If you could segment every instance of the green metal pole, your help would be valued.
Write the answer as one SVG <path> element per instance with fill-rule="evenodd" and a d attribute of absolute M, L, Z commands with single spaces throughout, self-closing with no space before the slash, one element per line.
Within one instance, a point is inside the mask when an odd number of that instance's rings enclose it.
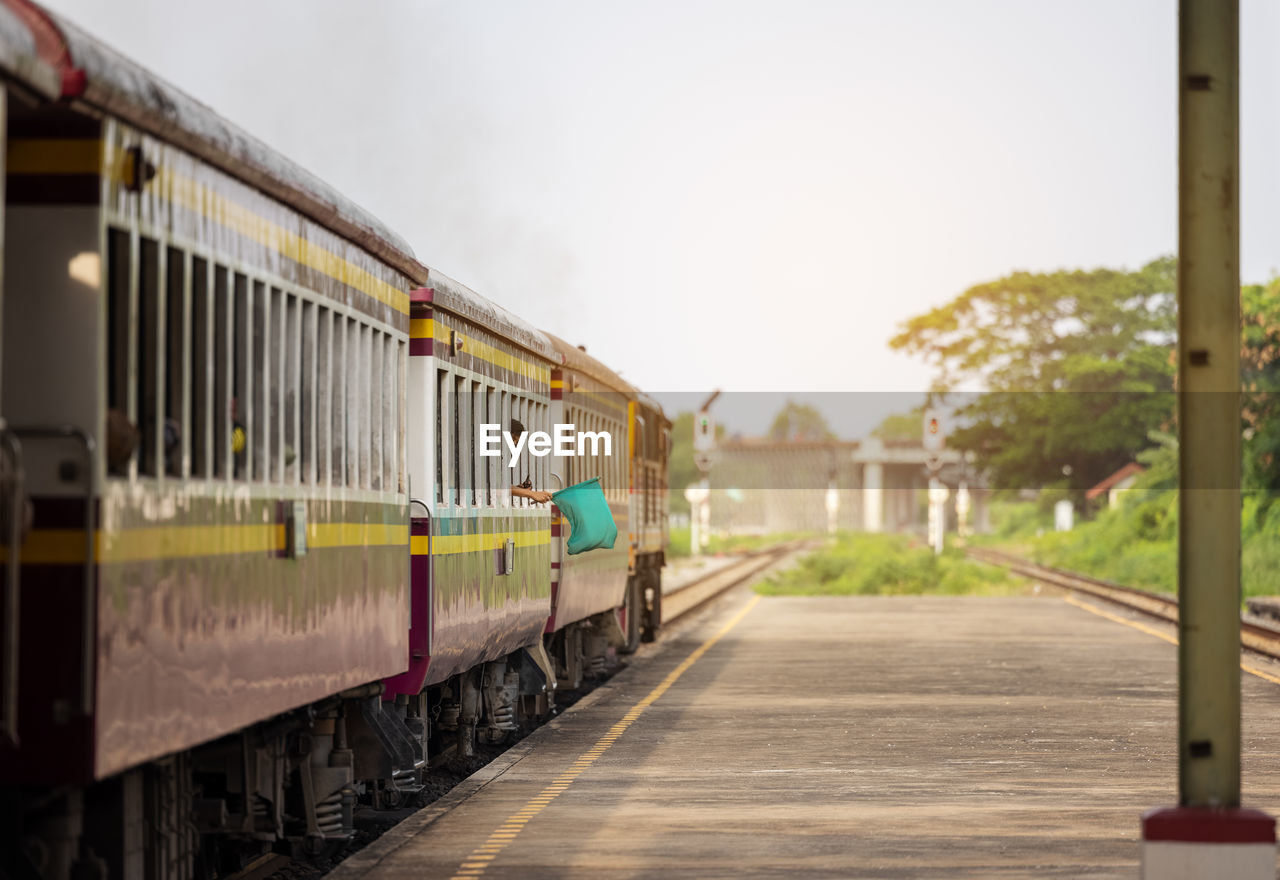
<path fill-rule="evenodd" d="M 1180 623 L 1179 782 L 1181 805 L 1193 807 L 1238 806 L 1240 802 L 1240 511 L 1239 304 L 1238 65 L 1239 23 L 1238 0 L 1179 0 L 1179 119 L 1178 420 L 1180 435 L 1179 566 Z"/>

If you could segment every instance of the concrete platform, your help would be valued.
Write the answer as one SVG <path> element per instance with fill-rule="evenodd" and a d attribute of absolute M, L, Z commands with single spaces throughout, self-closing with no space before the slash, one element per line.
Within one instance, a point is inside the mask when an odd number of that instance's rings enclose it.
<path fill-rule="evenodd" d="M 953 878 L 1138 877 L 1140 811 L 1176 801 L 1176 659 L 1169 628 L 1143 622 L 1138 629 L 1057 598 L 758 598 L 740 588 L 641 656 L 633 666 L 437 803 L 338 867 L 332 880 L 359 878 L 766 877 Z M 1280 815 L 1280 684 L 1245 674 L 1245 804 Z M 1249 661 L 1261 674 L 1280 682 L 1280 670 Z"/>

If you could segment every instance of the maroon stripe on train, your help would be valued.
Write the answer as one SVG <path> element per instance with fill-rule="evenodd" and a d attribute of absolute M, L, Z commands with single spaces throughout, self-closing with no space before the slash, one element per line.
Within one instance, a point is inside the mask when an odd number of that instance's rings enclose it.
<path fill-rule="evenodd" d="M 28 205 L 97 205 L 101 199 L 100 179 L 97 174 L 9 174 L 6 178 L 6 198 L 9 203 Z"/>
<path fill-rule="evenodd" d="M 79 497 L 60 497 L 40 496 L 32 498 L 33 516 L 33 529 L 83 529 L 86 524 L 86 513 L 84 499 Z M 95 499 L 93 506 L 96 520 L 98 503 Z"/>
<path fill-rule="evenodd" d="M 409 352 L 410 356 L 421 356 L 430 357 L 433 353 L 433 339 L 427 338 L 412 338 L 410 341 Z"/>
<path fill-rule="evenodd" d="M 1276 819 L 1258 810 L 1241 808 L 1174 807 L 1152 809 L 1142 815 L 1142 840 L 1149 842 L 1163 841 L 1224 844 L 1275 843 Z"/>

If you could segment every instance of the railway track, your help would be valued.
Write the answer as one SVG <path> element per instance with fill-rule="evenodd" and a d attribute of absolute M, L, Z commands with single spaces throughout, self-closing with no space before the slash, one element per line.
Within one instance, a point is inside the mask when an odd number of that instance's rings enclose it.
<path fill-rule="evenodd" d="M 1085 594 L 1145 615 L 1176 624 L 1178 620 L 1178 601 L 1174 597 L 1122 585 L 1078 573 L 1040 565 L 1015 556 L 987 548 L 969 548 L 967 554 L 973 559 L 1002 567 L 1028 578 L 1073 592 Z M 1241 640 L 1243 647 L 1274 659 L 1280 659 L 1280 629 L 1250 619 L 1242 613 Z"/>
<path fill-rule="evenodd" d="M 664 592 L 662 602 L 662 622 L 664 626 L 701 607 L 726 591 L 764 570 L 789 554 L 808 546 L 806 541 L 791 541 L 749 554 L 738 561 L 716 570 L 697 580 L 669 592 Z"/>

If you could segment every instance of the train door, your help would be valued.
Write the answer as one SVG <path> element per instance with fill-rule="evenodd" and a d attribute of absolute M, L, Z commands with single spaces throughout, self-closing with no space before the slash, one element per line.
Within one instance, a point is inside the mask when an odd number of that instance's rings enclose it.
<path fill-rule="evenodd" d="M 0 574 L 0 657 L 0 742 L 10 747 L 17 746 L 17 690 L 19 585 L 17 552 L 20 541 L 21 524 L 25 511 L 22 487 L 21 446 L 15 435 L 8 429 L 3 417 L 3 399 L 0 397 L 0 545 L 4 552 L 4 570 Z M 7 92 L 0 88 L 0 144 L 7 141 Z M 3 339 L 3 252 L 0 248 L 0 339 Z M 4 174 L 5 154 L 0 150 L 0 204 L 4 204 Z M 0 389 L 4 386 L 0 374 Z"/>
<path fill-rule="evenodd" d="M 4 421 L 10 484 L 21 478 L 22 492 L 7 494 L 5 508 L 11 544 L 14 532 L 28 532 L 19 549 L 6 555 L 6 585 L 20 576 L 20 589 L 7 590 L 5 632 L 6 726 L 13 728 L 18 742 L 0 746 L 0 780 L 51 784 L 83 781 L 93 776 L 92 717 L 94 706 L 94 588 L 92 559 L 98 458 L 95 447 L 102 423 L 101 336 L 103 297 L 100 212 L 102 152 L 101 122 L 56 104 L 37 103 L 11 92 L 5 104 L 5 157 L 3 229 L 4 280 L 3 317 L 0 323 L 0 416 Z M 61 638 L 21 639 L 21 633 L 62 634 Z M 8 723 L 16 709 L 17 725 Z"/>

